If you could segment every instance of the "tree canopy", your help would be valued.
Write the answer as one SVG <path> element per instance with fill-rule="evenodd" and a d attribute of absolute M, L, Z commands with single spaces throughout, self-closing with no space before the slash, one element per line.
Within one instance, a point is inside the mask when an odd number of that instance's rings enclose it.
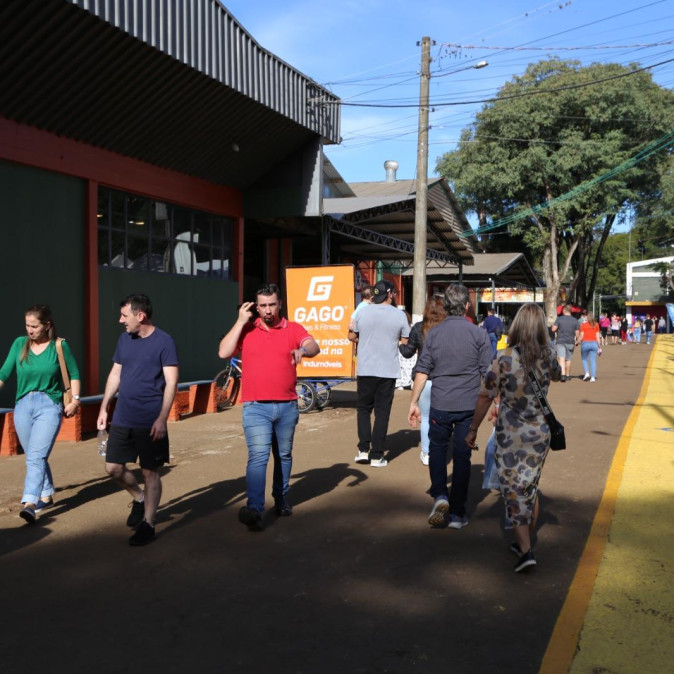
<path fill-rule="evenodd" d="M 667 156 L 667 162 L 662 166 L 659 192 L 654 199 L 641 202 L 636 209 L 636 222 L 633 234 L 637 248 L 646 258 L 667 256 L 674 254 L 674 155 Z"/>
<path fill-rule="evenodd" d="M 553 59 L 531 64 L 523 75 L 515 77 L 500 90 L 496 99 L 482 108 L 469 128 L 463 130 L 459 148 L 439 158 L 436 169 L 451 182 L 465 210 L 476 214 L 485 246 L 505 250 L 502 234 L 507 231 L 517 250 L 525 246 L 535 265 L 541 268 L 547 289 L 546 308 L 549 318 L 555 314 L 560 289 L 565 277 L 571 276 L 571 298 L 584 305 L 595 289 L 602 250 L 614 223 L 631 207 L 657 199 L 661 189 L 661 178 L 674 135 L 674 94 L 654 83 L 650 74 L 636 65 L 594 64 L 583 68 L 578 62 Z"/>

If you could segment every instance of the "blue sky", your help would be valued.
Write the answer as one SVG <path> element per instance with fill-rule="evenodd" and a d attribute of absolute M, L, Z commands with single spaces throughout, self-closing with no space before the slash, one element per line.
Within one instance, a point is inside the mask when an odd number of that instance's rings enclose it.
<path fill-rule="evenodd" d="M 427 0 L 422 3 L 402 0 L 222 0 L 226 7 L 260 45 L 337 94 L 345 103 L 410 104 L 409 108 L 343 106 L 341 117 L 342 145 L 326 147 L 326 153 L 348 182 L 384 179 L 383 161 L 395 158 L 400 164 L 398 179 L 415 177 L 421 49 L 417 44 L 424 35 L 433 39 L 430 92 L 432 102 L 467 101 L 492 97 L 505 82 L 524 71 L 527 64 L 552 56 L 577 59 L 585 64 L 596 62 L 638 63 L 647 66 L 674 58 L 674 0 L 485 0 L 479 1 Z M 429 175 L 433 175 L 437 157 L 455 148 L 462 128 L 471 122 L 479 104 L 438 107 L 430 114 L 429 153 Z M 669 88 L 674 84 L 674 61 L 652 69 L 656 82 Z M 483 59 L 490 63 L 479 71 L 470 67 Z"/>

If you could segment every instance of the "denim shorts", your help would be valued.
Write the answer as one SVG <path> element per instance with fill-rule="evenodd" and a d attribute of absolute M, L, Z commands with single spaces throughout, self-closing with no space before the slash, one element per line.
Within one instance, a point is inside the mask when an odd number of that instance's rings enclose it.
<path fill-rule="evenodd" d="M 142 469 L 155 469 L 169 462 L 169 446 L 168 435 L 161 439 L 154 441 L 150 435 L 150 428 L 143 428 L 137 429 L 111 425 L 110 427 L 105 460 L 107 463 L 122 464 L 138 462 Z"/>
<path fill-rule="evenodd" d="M 569 361 L 571 361 L 574 350 L 574 344 L 564 344 L 557 342 L 556 347 L 556 351 L 558 358 L 562 358 Z"/>

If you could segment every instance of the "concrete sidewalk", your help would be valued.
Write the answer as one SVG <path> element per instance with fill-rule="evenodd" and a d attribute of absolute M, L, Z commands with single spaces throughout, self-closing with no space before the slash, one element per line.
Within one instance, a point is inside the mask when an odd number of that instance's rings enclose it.
<path fill-rule="evenodd" d="M 293 517 L 279 519 L 265 512 L 266 531 L 253 535 L 237 522 L 236 512 L 245 500 L 245 451 L 238 408 L 171 424 L 172 461 L 165 471 L 157 540 L 145 548 L 130 548 L 125 523 L 129 498 L 106 478 L 94 441 L 58 444 L 51 461 L 58 490 L 55 507 L 30 528 L 17 516 L 24 473 L 23 456 L 0 459 L 0 579 L 5 617 L 0 635 L 0 660 L 3 674 L 43 668 L 58 672 L 127 672 L 131 667 L 152 672 L 186 672 L 198 667 L 230 672 L 330 673 L 433 672 L 448 669 L 455 674 L 501 673 L 568 672 L 668 672 L 672 644 L 671 554 L 664 546 L 672 540 L 670 432 L 657 429 L 673 426 L 671 377 L 674 366 L 674 340 L 666 336 L 651 346 L 606 347 L 596 384 L 581 383 L 578 356 L 572 381 L 551 387 L 550 403 L 567 428 L 568 450 L 550 454 L 541 480 L 542 508 L 537 547 L 538 569 L 525 577 L 512 573 L 514 559 L 501 528 L 504 507 L 496 493 L 481 490 L 483 451 L 475 455 L 469 499 L 470 526 L 460 531 L 429 529 L 426 520 L 431 503 L 427 472 L 418 459 L 418 433 L 406 425 L 409 391 L 396 392 L 390 427 L 386 470 L 353 464 L 356 445 L 354 384 L 338 386 L 328 409 L 303 415 L 296 436 L 290 498 L 296 508 Z M 489 433 L 485 423 L 478 440 L 483 448 Z M 619 494 L 614 520 L 611 493 Z M 655 662 L 655 652 L 665 652 L 665 659 Z M 612 525 L 610 545 L 602 547 Z"/>

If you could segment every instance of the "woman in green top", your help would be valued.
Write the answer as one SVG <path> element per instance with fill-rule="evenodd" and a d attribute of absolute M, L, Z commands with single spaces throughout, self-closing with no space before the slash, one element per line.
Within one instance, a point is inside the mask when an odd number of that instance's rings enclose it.
<path fill-rule="evenodd" d="M 71 351 L 66 342 L 62 342 L 64 357 L 71 381 L 73 400 L 64 410 L 62 405 L 63 383 L 56 347 L 56 331 L 49 307 L 45 305 L 34 305 L 27 310 L 25 318 L 27 336 L 16 338 L 0 371 L 0 388 L 15 369 L 17 376 L 17 388 L 14 421 L 18 436 L 26 456 L 26 476 L 20 516 L 30 524 L 36 521 L 36 511 L 52 506 L 54 489 L 48 460 L 61 424 L 63 414 L 73 416 L 79 407 L 80 382 L 78 369 Z"/>

